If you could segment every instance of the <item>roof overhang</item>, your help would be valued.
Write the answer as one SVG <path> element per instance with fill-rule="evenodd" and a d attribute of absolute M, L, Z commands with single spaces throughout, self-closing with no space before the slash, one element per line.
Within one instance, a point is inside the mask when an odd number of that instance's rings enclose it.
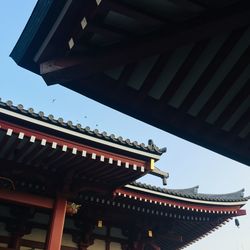
<path fill-rule="evenodd" d="M 22 190 L 32 187 L 34 193 L 41 192 L 45 195 L 53 196 L 59 189 L 70 196 L 76 195 L 82 191 L 93 191 L 102 193 L 111 194 L 115 189 L 154 171 L 154 162 L 159 159 L 161 153 L 157 152 L 158 148 L 153 144 L 149 145 L 151 150 L 144 145 L 143 147 L 138 144 L 133 144 L 129 141 L 114 139 L 113 141 L 105 133 L 102 137 L 99 133 L 88 130 L 89 131 L 85 131 L 81 128 L 74 127 L 70 121 L 68 124 L 55 120 L 50 114 L 49 118 L 40 113 L 41 117 L 30 109 L 29 112 L 21 106 L 17 107 L 0 103 L 0 154 L 1 176 L 8 179 Z"/>
<path fill-rule="evenodd" d="M 125 0 L 115 1 L 110 0 L 96 1 L 43 1 L 39 0 L 20 38 L 11 54 L 12 58 L 21 66 L 41 75 L 48 85 L 58 83 L 104 104 L 157 127 L 247 165 L 250 165 L 249 138 L 250 134 L 249 115 L 250 29 L 250 9 L 248 1 L 241 0 L 229 1 L 175 1 L 166 1 L 165 5 L 157 1 L 140 3 L 136 1 Z"/>
<path fill-rule="evenodd" d="M 88 213 L 90 217 L 95 222 L 98 218 L 100 211 L 104 211 L 108 208 L 108 212 L 103 212 L 102 215 L 103 221 L 108 224 L 119 225 L 123 228 L 131 228 L 131 230 L 139 229 L 143 235 L 148 228 L 152 230 L 154 235 L 153 240 L 162 249 L 167 249 L 172 250 L 177 249 L 181 249 L 195 242 L 213 232 L 235 216 L 240 216 L 246 214 L 245 210 L 240 209 L 240 206 L 234 205 L 233 206 L 203 205 L 199 207 L 190 202 L 186 202 L 185 207 L 180 206 L 173 200 L 165 198 L 161 201 L 155 199 L 155 196 L 149 193 L 145 196 L 140 192 L 125 192 L 128 190 L 122 188 L 116 196 L 111 199 L 90 194 L 81 194 L 78 202 L 84 205 L 87 211 L 99 211 L 94 213 Z M 83 219 L 86 212 L 85 212 L 82 217 Z"/>

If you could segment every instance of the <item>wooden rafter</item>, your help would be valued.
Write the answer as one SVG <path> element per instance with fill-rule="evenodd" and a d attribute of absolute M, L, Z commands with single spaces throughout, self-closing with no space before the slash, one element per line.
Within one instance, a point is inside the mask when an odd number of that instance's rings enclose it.
<path fill-rule="evenodd" d="M 133 117 L 143 120 L 162 129 L 196 143 L 212 150 L 216 150 L 222 154 L 234 159 L 240 159 L 247 164 L 248 160 L 244 155 L 244 142 L 237 146 L 236 144 L 237 138 L 233 137 L 236 141 L 228 147 L 229 138 L 227 133 L 211 125 L 184 114 L 169 106 L 164 111 L 164 115 L 160 112 L 155 111 L 159 109 L 157 101 L 147 97 L 144 101 L 144 106 L 143 110 L 138 102 L 138 92 L 126 86 L 115 91 L 116 82 L 95 78 L 90 78 L 87 80 L 82 80 L 76 83 L 70 81 L 69 85 L 65 84 L 64 86 L 73 89 L 78 92 L 87 96 L 91 96 L 95 100 L 103 102 L 108 106 L 115 107 L 121 111 L 129 115 L 133 114 Z M 106 93 L 111 93 L 104 96 L 103 91 Z M 84 89 L 81 88 L 81 84 L 84 84 Z M 185 128 L 182 127 L 183 123 L 185 123 Z M 200 131 L 199 135 L 195 132 Z"/>
<path fill-rule="evenodd" d="M 53 208 L 54 202 L 52 199 L 44 197 L 28 194 L 24 193 L 8 191 L 1 189 L 0 190 L 0 200 L 7 202 L 18 204 L 27 205 L 36 207 L 40 208 L 51 209 Z"/>
<path fill-rule="evenodd" d="M 248 109 L 240 118 L 234 125 L 231 130 L 233 134 L 238 134 L 242 131 L 241 130 L 245 128 L 246 124 L 249 125 L 250 121 L 249 122 L 250 114 L 250 106 Z"/>
<path fill-rule="evenodd" d="M 102 6 L 103 10 L 108 11 L 112 10 L 121 14 L 132 18 L 144 24 L 144 23 L 148 24 L 147 23 L 153 24 L 151 23 L 161 23 L 165 21 L 166 20 L 161 20 L 161 18 L 153 16 L 153 15 L 137 10 L 127 5 L 114 0 L 103 0 L 103 4 Z"/>
<path fill-rule="evenodd" d="M 131 64 L 126 65 L 123 70 L 118 80 L 118 86 L 124 86 L 127 82 L 128 80 L 131 76 L 134 70 L 136 65 L 135 63 L 131 63 Z"/>
<path fill-rule="evenodd" d="M 218 118 L 215 122 L 215 126 L 218 127 L 218 128 L 223 126 L 228 119 L 229 115 L 235 112 L 242 102 L 242 100 L 246 99 L 249 95 L 249 92 L 250 80 L 248 80 L 243 87 L 235 96 Z"/>
<path fill-rule="evenodd" d="M 212 60 L 208 65 L 197 81 L 192 88 L 186 97 L 183 101 L 179 109 L 180 109 L 181 112 L 186 112 L 190 108 L 194 101 L 196 96 L 197 96 L 203 91 L 206 86 L 208 82 L 214 74 L 223 61 L 224 59 L 233 48 L 242 35 L 245 29 L 239 29 L 241 30 L 237 30 L 231 34 L 229 38 L 225 41 Z"/>
<path fill-rule="evenodd" d="M 200 111 L 197 116 L 201 119 L 205 119 L 209 114 L 216 106 L 221 99 L 221 97 L 228 89 L 230 92 L 230 89 L 240 75 L 245 69 L 248 65 L 249 60 L 250 56 L 250 47 L 247 48 L 242 54 L 238 61 L 236 63 L 233 68 L 227 75 L 215 92 L 209 100 Z"/>
<path fill-rule="evenodd" d="M 166 89 L 161 97 L 161 104 L 165 104 L 161 107 L 164 108 L 167 104 L 171 97 L 173 97 L 179 87 L 183 82 L 183 81 L 195 63 L 196 63 L 197 59 L 203 51 L 207 45 L 209 41 L 205 40 L 198 43 L 193 48 L 190 52 L 186 59 L 183 63 L 180 68 L 176 73 L 172 80 Z"/>
<path fill-rule="evenodd" d="M 137 97 L 141 100 L 142 100 L 146 97 L 158 78 L 164 67 L 167 63 L 168 59 L 169 59 L 171 54 L 170 52 L 165 52 L 167 53 L 162 54 L 154 65 L 144 81 L 140 90 L 139 97 Z"/>
<path fill-rule="evenodd" d="M 130 42 L 109 48 L 105 48 L 105 50 L 101 51 L 97 54 L 93 55 L 86 55 L 82 57 L 67 57 L 51 60 L 40 64 L 40 73 L 48 84 L 59 83 L 57 82 L 64 83 L 74 79 L 78 79 L 105 70 L 139 60 L 146 57 L 169 50 L 175 49 L 185 44 L 199 41 L 223 32 L 231 31 L 249 23 L 249 19 L 250 11 L 248 10 L 238 12 L 234 14 L 230 14 L 226 13 L 222 16 L 215 18 L 211 18 L 204 23 L 200 23 L 178 30 L 171 37 L 168 31 L 163 32 L 159 35 L 155 35 L 155 37 L 143 38 Z"/>

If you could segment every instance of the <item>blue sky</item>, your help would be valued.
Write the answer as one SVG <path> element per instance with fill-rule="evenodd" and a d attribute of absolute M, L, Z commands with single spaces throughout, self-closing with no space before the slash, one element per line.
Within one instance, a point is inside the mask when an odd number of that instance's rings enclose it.
<path fill-rule="evenodd" d="M 80 123 L 84 126 L 89 126 L 93 129 L 97 128 L 101 131 L 103 131 L 141 142 L 147 143 L 148 139 L 153 139 L 154 143 L 160 147 L 167 147 L 167 151 L 156 165 L 165 171 L 169 172 L 170 176 L 168 183 L 168 188 L 185 188 L 194 186 L 198 184 L 200 187 L 199 191 L 205 193 L 224 193 L 236 191 L 245 186 L 246 191 L 245 194 L 250 196 L 250 169 L 246 166 L 191 143 L 118 112 L 58 85 L 47 87 L 42 78 L 16 65 L 9 55 L 28 19 L 36 2 L 35 0 L 17 1 L 15 0 L 1 1 L 0 18 L 1 41 L 0 52 L 0 72 L 1 76 L 0 89 L 0 96 L 3 101 L 12 100 L 14 104 L 23 104 L 25 108 L 33 107 L 35 111 L 44 111 L 47 115 L 52 114 L 57 118 L 62 117 L 66 120 L 70 120 L 76 123 Z M 250 216 L 239 217 L 241 225 L 239 229 L 234 225 L 234 221 L 230 222 L 209 236 L 187 248 L 190 250 L 217 250 L 221 249 L 234 250 L 245 250 L 250 249 Z M 142 181 L 155 185 L 162 186 L 161 180 L 155 177 L 145 177 Z M 250 204 L 244 207 L 250 211 Z"/>

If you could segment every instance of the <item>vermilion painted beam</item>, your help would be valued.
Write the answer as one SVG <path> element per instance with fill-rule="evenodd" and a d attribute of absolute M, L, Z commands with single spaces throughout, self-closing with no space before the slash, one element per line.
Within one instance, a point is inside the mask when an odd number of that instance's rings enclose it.
<path fill-rule="evenodd" d="M 58 196 L 56 200 L 55 205 L 53 211 L 53 215 L 51 223 L 50 231 L 48 236 L 47 245 L 47 250 L 60 250 L 61 248 L 61 244 L 63 232 L 65 218 L 66 212 L 66 207 L 67 203 L 66 198 L 62 197 L 63 196 Z"/>
<path fill-rule="evenodd" d="M 52 209 L 53 207 L 54 202 L 52 199 L 38 196 L 33 195 L 29 194 L 12 191 L 9 191 L 0 189 L 0 200 L 18 204 L 29 206 L 31 206 L 48 209 Z"/>
<path fill-rule="evenodd" d="M 179 208 L 185 207 L 186 209 L 189 208 L 188 211 L 204 210 L 203 211 L 203 212 L 208 211 L 205 213 L 207 213 L 216 214 L 218 210 L 218 212 L 230 212 L 230 217 L 245 215 L 247 211 L 243 210 L 240 210 L 241 205 L 234 205 L 226 206 L 220 205 L 200 204 L 195 204 L 179 201 L 174 200 L 167 198 L 154 197 L 154 196 L 147 194 L 140 194 L 136 192 L 125 190 L 122 188 L 118 188 L 117 190 L 116 188 L 114 195 L 119 196 L 119 192 L 123 198 L 125 194 L 130 199 L 134 199 L 135 196 L 137 200 L 141 198 L 145 202 L 155 204 L 155 202 L 159 204 L 159 203 L 164 204 L 171 204 L 171 208 Z"/>
<path fill-rule="evenodd" d="M 241 209 L 237 211 L 237 216 L 242 216 L 247 214 L 246 211 L 247 210 Z"/>
<path fill-rule="evenodd" d="M 147 170 L 147 163 L 146 161 L 130 157 L 129 157 L 115 153 L 107 152 L 109 151 L 99 149 L 82 144 L 69 140 L 55 136 L 35 130 L 26 128 L 12 123 L 10 123 L 0 119 L 0 128 L 4 130 L 8 130 L 9 128 L 13 130 L 13 133 L 17 133 L 23 132 L 25 135 L 29 137 L 34 136 L 39 140 L 46 139 L 47 143 L 53 144 L 51 143 L 56 142 L 58 146 L 68 145 L 66 146 L 69 148 L 76 148 L 80 151 L 84 150 L 91 154 L 94 153 L 99 156 L 102 155 L 107 158 L 111 158 L 115 161 L 120 160 L 123 162 L 129 162 L 130 164 L 134 164 L 138 166 L 138 167 L 145 166 Z"/>

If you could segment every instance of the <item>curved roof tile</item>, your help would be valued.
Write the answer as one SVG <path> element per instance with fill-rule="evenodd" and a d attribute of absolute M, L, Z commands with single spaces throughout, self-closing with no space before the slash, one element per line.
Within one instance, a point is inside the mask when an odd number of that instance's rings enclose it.
<path fill-rule="evenodd" d="M 62 127 L 72 130 L 98 138 L 100 138 L 104 140 L 113 142 L 117 144 L 123 145 L 127 147 L 138 149 L 142 151 L 153 153 L 159 155 L 160 155 L 166 152 L 166 148 L 161 149 L 154 144 L 152 140 L 148 140 L 148 146 L 143 143 L 140 144 L 136 141 L 132 142 L 128 139 L 124 139 L 120 136 L 117 137 L 113 134 L 108 135 L 106 131 L 102 132 L 100 132 L 96 129 L 92 130 L 87 126 L 84 128 L 79 124 L 74 125 L 71 120 L 66 122 L 61 118 L 55 119 L 53 115 L 51 115 L 45 116 L 44 112 L 40 111 L 36 113 L 33 108 L 25 109 L 22 104 L 16 105 L 18 106 L 13 105 L 12 101 L 2 102 L 1 97 L 0 100 L 0 107 L 6 109 L 40 120 Z"/>
<path fill-rule="evenodd" d="M 199 186 L 197 186 L 185 189 L 169 189 L 153 186 L 143 183 L 138 182 L 134 182 L 130 184 L 133 186 L 142 188 L 155 191 L 166 194 L 173 195 L 179 197 L 183 197 L 193 199 L 209 201 L 217 201 L 230 202 L 243 201 L 247 201 L 250 197 L 250 196 L 246 197 L 244 197 L 244 189 L 235 192 L 224 194 L 208 194 L 198 193 L 198 190 Z"/>

